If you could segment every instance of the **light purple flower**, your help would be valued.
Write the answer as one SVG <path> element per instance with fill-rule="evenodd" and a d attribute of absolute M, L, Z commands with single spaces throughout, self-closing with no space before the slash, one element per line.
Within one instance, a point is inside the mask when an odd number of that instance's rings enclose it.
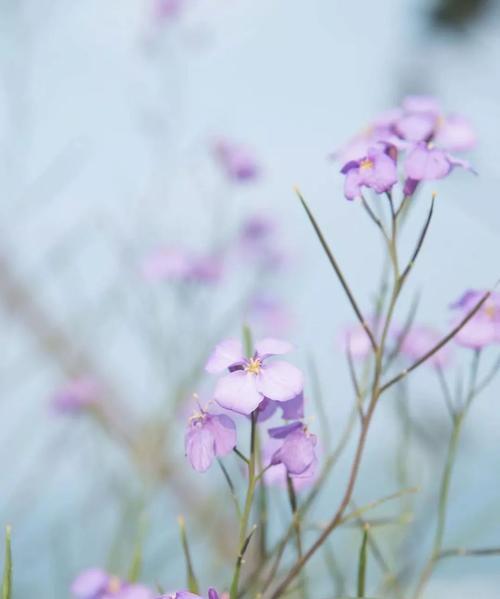
<path fill-rule="evenodd" d="M 71 593 L 75 599 L 153 599 L 154 595 L 152 591 L 147 587 L 141 584 L 131 584 L 123 581 L 119 578 L 111 575 L 101 569 L 95 568 L 91 568 L 80 573 L 71 585 Z"/>
<path fill-rule="evenodd" d="M 318 459 L 316 458 L 306 470 L 299 475 L 290 474 L 283 463 L 271 464 L 271 460 L 276 451 L 281 447 L 281 440 L 270 438 L 264 446 L 262 453 L 262 463 L 265 469 L 263 477 L 263 481 L 266 486 L 276 486 L 286 490 L 287 486 L 287 475 L 290 477 L 295 491 L 299 492 L 313 485 L 316 481 L 319 474 L 318 467 Z"/>
<path fill-rule="evenodd" d="M 223 268 L 222 258 L 218 255 L 208 254 L 195 254 L 181 248 L 167 247 L 156 249 L 146 257 L 142 265 L 142 275 L 149 281 L 164 281 L 187 283 L 191 282 L 209 284 L 218 282 L 222 276 Z"/>
<path fill-rule="evenodd" d="M 341 173 L 346 175 L 344 189 L 345 196 L 349 201 L 361 196 L 362 187 L 367 187 L 372 189 L 377 193 L 382 193 L 390 190 L 397 181 L 397 170 L 392 147 L 378 145 L 370 148 L 364 158 L 346 163 L 341 170 Z"/>
<path fill-rule="evenodd" d="M 259 169 L 256 160 L 250 151 L 243 146 L 225 139 L 220 139 L 214 145 L 214 152 L 218 161 L 228 178 L 233 181 L 243 183 L 254 181 L 259 176 Z"/>
<path fill-rule="evenodd" d="M 154 0 L 154 14 L 156 18 L 160 21 L 170 20 L 176 18 L 180 15 L 182 9 L 185 2 L 185 0 Z"/>
<path fill-rule="evenodd" d="M 479 310 L 455 336 L 454 339 L 459 345 L 474 349 L 480 349 L 489 345 L 499 343 L 500 341 L 500 294 L 494 291 L 481 307 Z M 453 324 L 458 324 L 477 304 L 485 294 L 485 291 L 477 290 L 468 290 L 455 302 L 450 306 L 457 314 Z"/>
<path fill-rule="evenodd" d="M 214 393 L 214 398 L 222 407 L 247 415 L 254 411 L 265 398 L 280 402 L 291 400 L 303 391 L 303 375 L 299 369 L 284 361 L 268 361 L 272 356 L 286 354 L 294 348 L 289 343 L 272 338 L 265 338 L 255 344 L 255 351 L 251 357 L 246 357 L 243 352 L 242 343 L 236 339 L 228 339 L 217 345 L 206 365 L 206 370 L 211 373 L 220 373 L 227 369 L 229 373 L 218 380 Z"/>
<path fill-rule="evenodd" d="M 283 439 L 283 443 L 273 455 L 270 462 L 274 465 L 282 463 L 290 475 L 302 475 L 316 460 L 315 448 L 317 441 L 316 436 L 310 433 L 305 425 L 302 422 L 298 421 L 282 426 L 273 428 L 268 430 L 270 437 L 277 439 Z"/>
<path fill-rule="evenodd" d="M 349 351 L 352 358 L 356 360 L 363 360 L 371 354 L 372 348 L 370 338 L 361 324 L 356 324 L 345 327 L 340 336 L 340 345 L 344 351 Z M 369 326 L 372 327 L 373 323 L 368 322 Z"/>
<path fill-rule="evenodd" d="M 471 124 L 467 119 L 459 115 L 449 115 L 438 120 L 437 129 L 433 140 L 436 145 L 450 152 L 460 152 L 470 150 L 476 145 L 477 139 L 476 133 Z"/>
<path fill-rule="evenodd" d="M 468 162 L 454 157 L 447 152 L 430 144 L 423 142 L 417 144 L 411 149 L 406 157 L 404 168 L 407 179 L 405 183 L 405 194 L 410 195 L 410 191 L 414 190 L 418 182 L 428 180 L 437 180 L 445 177 L 456 167 L 460 167 L 475 173 L 475 171 Z"/>
<path fill-rule="evenodd" d="M 156 599 L 203 599 L 203 597 L 186 590 L 182 590 L 172 593 L 166 594 L 156 597 Z M 219 596 L 217 592 L 214 588 L 208 588 L 208 599 L 219 599 Z"/>
<path fill-rule="evenodd" d="M 421 325 L 414 325 L 405 335 L 400 348 L 401 354 L 413 361 L 417 360 L 436 345 L 444 337 L 435 330 L 429 327 Z M 427 363 L 433 366 L 443 368 L 447 367 L 450 363 L 451 359 L 451 350 L 448 344 L 430 357 Z"/>
<path fill-rule="evenodd" d="M 205 472 L 211 465 L 215 457 L 221 457 L 226 455 L 232 451 L 236 445 L 236 428 L 234 423 L 227 415 L 221 414 L 211 414 L 201 409 L 190 417 L 187 429 L 185 440 L 185 452 L 193 468 L 199 472 Z"/>
<path fill-rule="evenodd" d="M 56 410 L 62 413 L 76 413 L 99 402 L 102 395 L 102 389 L 98 382 L 88 377 L 77 378 L 68 382 L 53 395 L 51 403 Z"/>

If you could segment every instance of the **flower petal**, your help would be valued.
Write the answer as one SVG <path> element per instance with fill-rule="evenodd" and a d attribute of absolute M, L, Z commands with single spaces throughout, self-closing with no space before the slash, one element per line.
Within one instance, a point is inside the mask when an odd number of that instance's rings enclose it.
<path fill-rule="evenodd" d="M 345 179 L 344 186 L 344 194 L 347 200 L 353 200 L 361 195 L 361 178 L 359 170 L 353 168 L 347 172 Z"/>
<path fill-rule="evenodd" d="M 256 387 L 257 375 L 240 370 L 237 370 L 219 379 L 214 392 L 214 398 L 222 407 L 239 413 L 248 415 L 256 409 L 263 400 L 263 396 L 259 392 Z"/>
<path fill-rule="evenodd" d="M 408 155 L 405 162 L 405 172 L 407 177 L 416 181 L 425 180 L 433 180 L 442 178 L 448 175 L 451 169 L 451 165 L 445 152 L 434 148 L 430 149 L 424 144 L 418 144 Z"/>
<path fill-rule="evenodd" d="M 273 338 L 265 338 L 255 343 L 255 348 L 258 355 L 262 360 L 270 356 L 277 355 L 286 354 L 293 350 L 293 345 L 288 342 Z"/>
<path fill-rule="evenodd" d="M 185 443 L 185 452 L 193 468 L 199 472 L 205 472 L 211 465 L 215 456 L 215 440 L 211 431 L 205 426 L 201 426 L 195 425 L 190 428 L 187 433 Z"/>
<path fill-rule="evenodd" d="M 277 361 L 262 365 L 260 373 L 257 376 L 257 389 L 264 396 L 276 401 L 284 401 L 291 400 L 303 390 L 303 374 L 298 368 L 284 361 Z"/>
<path fill-rule="evenodd" d="M 76 578 L 72 584 L 71 589 L 72 594 L 78 599 L 88 599 L 97 596 L 105 590 L 109 580 L 109 575 L 103 570 L 96 568 L 92 568 L 84 571 Z"/>
<path fill-rule="evenodd" d="M 281 403 L 280 406 L 282 409 L 282 418 L 286 420 L 290 420 L 299 419 L 304 417 L 304 398 L 303 391 L 290 400 Z"/>
<path fill-rule="evenodd" d="M 224 414 L 217 415 L 208 415 L 205 426 L 210 430 L 213 436 L 215 445 L 215 454 L 218 456 L 222 456 L 226 455 L 232 451 L 236 445 L 236 428 L 233 420 Z"/>
<path fill-rule="evenodd" d="M 302 474 L 312 463 L 315 459 L 315 455 L 314 448 L 316 444 L 316 436 L 305 432 L 302 428 L 291 433 L 286 437 L 282 447 L 275 452 L 272 459 L 272 464 L 283 463 L 290 474 Z"/>
<path fill-rule="evenodd" d="M 218 373 L 223 371 L 233 365 L 242 362 L 244 359 L 242 343 L 237 339 L 232 338 L 223 341 L 216 346 L 214 351 L 208 360 L 205 366 L 205 370 L 210 373 Z"/>
<path fill-rule="evenodd" d="M 276 439 L 283 439 L 289 434 L 299 429 L 303 428 L 303 424 L 300 422 L 294 422 L 292 423 L 268 429 L 269 436 Z"/>

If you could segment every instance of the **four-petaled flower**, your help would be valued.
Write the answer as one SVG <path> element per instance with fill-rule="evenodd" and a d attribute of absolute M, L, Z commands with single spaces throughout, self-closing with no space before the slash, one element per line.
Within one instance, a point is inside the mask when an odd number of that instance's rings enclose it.
<path fill-rule="evenodd" d="M 221 414 L 211 414 L 201 409 L 190 417 L 186 433 L 185 442 L 185 452 L 193 468 L 199 472 L 205 472 L 211 465 L 215 457 L 221 457 L 231 452 L 236 447 L 236 428 L 234 423 L 227 415 Z"/>
<path fill-rule="evenodd" d="M 206 371 L 213 373 L 220 373 L 227 369 L 229 373 L 218 380 L 213 396 L 216 401 L 224 408 L 246 415 L 250 414 L 259 407 L 265 398 L 279 402 L 289 401 L 301 393 L 303 389 L 303 376 L 301 371 L 293 365 L 283 361 L 269 361 L 270 357 L 290 352 L 293 348 L 289 343 L 271 338 L 265 338 L 255 344 L 255 351 L 250 357 L 246 357 L 243 352 L 242 343 L 236 339 L 228 339 L 217 345 L 206 365 Z"/>
<path fill-rule="evenodd" d="M 390 190 L 397 181 L 397 170 L 392 147 L 379 144 L 369 148 L 365 157 L 359 160 L 353 160 L 346 163 L 341 170 L 341 173 L 346 175 L 344 193 L 347 199 L 352 200 L 362 195 L 362 187 L 367 187 L 372 189 L 377 193 L 382 193 Z"/>
<path fill-rule="evenodd" d="M 271 460 L 271 465 L 283 464 L 287 472 L 290 476 L 296 476 L 303 475 L 308 471 L 308 475 L 312 476 L 311 468 L 313 468 L 317 460 L 315 450 L 317 439 L 315 435 L 309 432 L 306 426 L 302 422 L 298 421 L 282 426 L 273 428 L 268 431 L 271 438 L 283 440 L 282 444 L 273 454 Z"/>

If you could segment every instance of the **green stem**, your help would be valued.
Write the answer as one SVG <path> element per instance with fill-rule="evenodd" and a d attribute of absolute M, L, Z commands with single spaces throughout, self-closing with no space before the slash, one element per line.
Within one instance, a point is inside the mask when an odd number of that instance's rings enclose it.
<path fill-rule="evenodd" d="M 241 569 L 248 531 L 248 526 L 251 510 L 256 484 L 256 453 L 255 449 L 256 429 L 256 413 L 254 412 L 251 417 L 251 439 L 250 444 L 251 448 L 250 457 L 248 465 L 248 484 L 245 504 L 240 523 L 240 529 L 238 550 L 238 554 L 230 590 L 230 599 L 237 599 L 238 595 L 238 591 Z"/>

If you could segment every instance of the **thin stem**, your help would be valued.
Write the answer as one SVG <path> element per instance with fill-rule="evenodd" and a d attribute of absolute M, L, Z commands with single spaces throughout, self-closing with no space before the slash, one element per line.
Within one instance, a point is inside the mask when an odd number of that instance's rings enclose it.
<path fill-rule="evenodd" d="M 255 411 L 251 416 L 250 453 L 250 458 L 248 464 L 248 484 L 244 510 L 240 523 L 239 546 L 237 559 L 230 590 L 230 599 L 237 599 L 238 595 L 239 580 L 243 558 L 247 543 L 247 534 L 250 515 L 255 489 L 256 483 L 255 468 L 256 470 L 256 454 L 255 450 L 256 428 L 257 419 Z"/>
<path fill-rule="evenodd" d="M 365 319 L 343 274 L 330 248 L 323 235 L 321 230 L 300 191 L 297 189 L 295 190 L 304 209 L 329 260 L 338 278 L 359 321 L 369 338 L 373 349 L 375 352 L 377 349 L 377 344 L 372 332 Z"/>
<path fill-rule="evenodd" d="M 420 235 L 415 249 L 413 255 L 402 274 L 401 277 L 403 280 L 407 277 L 415 262 L 419 254 L 427 234 L 428 229 L 433 215 L 435 199 L 435 193 L 432 196 L 431 206 L 425 223 Z"/>

